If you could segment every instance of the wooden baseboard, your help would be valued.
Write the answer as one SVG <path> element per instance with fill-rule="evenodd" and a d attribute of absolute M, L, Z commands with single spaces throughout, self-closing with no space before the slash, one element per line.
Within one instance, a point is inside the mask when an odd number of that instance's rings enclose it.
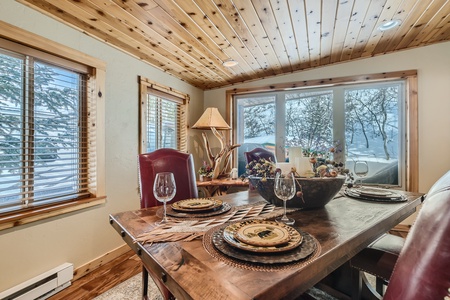
<path fill-rule="evenodd" d="M 113 260 L 123 254 L 129 251 L 130 251 L 129 245 L 125 244 L 113 250 L 112 250 L 97 258 L 77 268 L 74 272 L 74 276 L 73 280 L 76 280 L 88 274 L 94 270 Z"/>
<path fill-rule="evenodd" d="M 142 272 L 142 263 L 139 257 L 128 247 L 119 247 L 92 261 L 76 270 L 76 280 L 73 280 L 70 286 L 52 296 L 47 300 L 88 299 L 92 299 L 105 292 L 115 286 Z M 115 256 L 126 249 L 125 253 L 113 258 Z"/>

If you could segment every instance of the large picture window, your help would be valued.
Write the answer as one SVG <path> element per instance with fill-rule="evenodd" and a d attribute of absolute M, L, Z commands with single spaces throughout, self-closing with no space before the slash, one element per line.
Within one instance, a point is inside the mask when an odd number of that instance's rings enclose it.
<path fill-rule="evenodd" d="M 301 146 L 305 153 L 325 153 L 331 148 L 338 149 L 333 158 L 336 162 L 343 162 L 351 172 L 356 161 L 366 161 L 369 166 L 369 172 L 363 180 L 366 184 L 374 184 L 394 186 L 405 188 L 406 184 L 407 144 L 407 81 L 402 79 L 389 80 L 354 84 L 340 84 L 297 89 L 281 89 L 277 91 L 252 93 L 248 91 L 240 95 L 237 91 L 233 98 L 233 111 L 236 142 L 246 151 L 256 147 L 264 147 L 274 152 L 278 161 L 287 161 L 289 146 Z M 240 173 L 245 172 L 245 160 L 238 158 L 237 162 Z"/>
<path fill-rule="evenodd" d="M 187 135 L 186 114 L 188 99 L 187 95 L 177 92 L 156 83 L 154 83 L 147 79 L 141 79 L 141 112 L 140 116 L 141 120 L 141 146 L 140 152 L 143 153 L 151 152 L 157 149 L 164 148 L 170 148 L 185 151 L 187 150 Z"/>

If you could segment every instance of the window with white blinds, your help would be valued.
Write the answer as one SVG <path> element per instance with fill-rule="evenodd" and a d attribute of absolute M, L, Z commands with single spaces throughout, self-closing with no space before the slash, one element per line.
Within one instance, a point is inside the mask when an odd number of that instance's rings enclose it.
<path fill-rule="evenodd" d="M 62 59 L 3 39 L 0 43 L 0 213 L 33 208 L 41 205 L 90 197 L 96 185 L 95 124 L 95 104 L 89 93 L 89 70 L 87 66 Z"/>
<path fill-rule="evenodd" d="M 141 153 L 151 152 L 157 149 L 164 148 L 170 148 L 177 149 L 181 151 L 187 151 L 186 109 L 188 100 L 188 96 L 157 84 L 151 82 L 147 79 L 141 79 L 141 94 L 143 99 L 141 99 Z"/>

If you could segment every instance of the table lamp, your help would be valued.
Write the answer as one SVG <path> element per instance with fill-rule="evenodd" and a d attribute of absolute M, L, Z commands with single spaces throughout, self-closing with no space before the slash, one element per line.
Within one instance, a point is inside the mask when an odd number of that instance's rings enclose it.
<path fill-rule="evenodd" d="M 214 155 L 211 150 L 207 135 L 204 131 L 202 134 L 209 161 L 213 170 L 213 179 L 224 177 L 229 177 L 231 169 L 231 154 L 234 149 L 241 146 L 237 144 L 233 145 L 226 143 L 224 134 L 217 130 L 229 130 L 231 128 L 223 118 L 217 108 L 212 107 L 208 107 L 196 123 L 191 127 L 195 129 L 211 130 L 218 139 L 221 146 L 220 151 Z"/>

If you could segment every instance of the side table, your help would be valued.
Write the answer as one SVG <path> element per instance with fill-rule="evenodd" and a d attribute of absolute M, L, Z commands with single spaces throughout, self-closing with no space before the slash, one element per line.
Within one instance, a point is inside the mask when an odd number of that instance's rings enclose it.
<path fill-rule="evenodd" d="M 199 190 L 203 193 L 205 197 L 211 197 L 216 194 L 221 195 L 223 191 L 227 191 L 231 187 L 249 187 L 248 179 L 244 181 L 238 178 L 238 179 L 225 178 L 223 179 L 215 179 L 208 181 L 197 181 L 197 186 Z"/>

